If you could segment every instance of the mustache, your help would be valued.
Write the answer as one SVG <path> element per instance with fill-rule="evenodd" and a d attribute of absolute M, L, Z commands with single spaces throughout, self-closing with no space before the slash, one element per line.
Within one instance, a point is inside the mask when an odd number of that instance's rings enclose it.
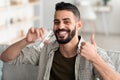
<path fill-rule="evenodd" d="M 61 31 L 71 32 L 70 31 L 69 29 L 65 30 L 67 29 L 59 29 L 54 32 L 59 33 Z"/>

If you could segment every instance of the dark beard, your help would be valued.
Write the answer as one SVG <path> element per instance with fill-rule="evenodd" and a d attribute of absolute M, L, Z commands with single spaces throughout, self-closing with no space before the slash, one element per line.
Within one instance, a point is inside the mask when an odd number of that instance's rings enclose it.
<path fill-rule="evenodd" d="M 71 41 L 72 39 L 75 35 L 76 31 L 76 26 L 75 29 L 70 32 L 70 30 L 60 29 L 59 29 L 54 32 L 57 40 L 59 44 L 65 44 Z M 60 31 L 67 31 L 69 34 L 67 38 L 65 39 L 59 40 L 57 36 L 57 33 Z"/>

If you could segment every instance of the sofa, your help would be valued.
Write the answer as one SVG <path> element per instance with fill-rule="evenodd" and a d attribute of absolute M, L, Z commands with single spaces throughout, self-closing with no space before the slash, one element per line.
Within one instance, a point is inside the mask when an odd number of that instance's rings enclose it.
<path fill-rule="evenodd" d="M 3 63 L 2 74 L 2 79 L 0 80 L 37 80 L 38 68 L 38 66 L 28 64 L 24 64 L 14 65 L 7 63 Z M 9 46 L 7 45 L 0 45 L 0 54 Z"/>
<path fill-rule="evenodd" d="M 2 80 L 37 80 L 38 68 L 38 66 L 30 65 L 31 64 L 26 64 L 14 65 L 7 63 L 3 63 L 2 76 Z M 118 73 L 119 72 L 120 74 L 120 51 L 112 51 L 114 50 L 110 51 L 111 50 L 107 51 L 106 51 L 108 55 L 109 56 L 110 56 L 115 67 Z M 0 53 L 2 53 L 8 46 L 9 45 L 0 45 Z"/>
<path fill-rule="evenodd" d="M 108 50 L 107 53 L 109 57 L 110 57 L 112 61 L 114 66 L 115 66 L 116 71 L 120 73 L 120 51 L 112 50 Z"/>

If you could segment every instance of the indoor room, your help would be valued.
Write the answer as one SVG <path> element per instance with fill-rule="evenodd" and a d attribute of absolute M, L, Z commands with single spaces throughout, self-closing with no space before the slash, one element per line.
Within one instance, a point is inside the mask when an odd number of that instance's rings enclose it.
<path fill-rule="evenodd" d="M 30 27 L 31 29 L 31 34 L 32 32 L 32 28 L 45 28 L 50 31 L 45 34 L 45 38 L 41 37 L 41 39 L 39 39 L 39 38 L 32 42 L 32 41 L 29 43 L 33 43 L 26 46 L 24 47 L 31 47 L 35 49 L 35 51 L 31 49 L 31 53 L 40 52 L 42 49 L 44 53 L 44 49 L 43 47 L 45 44 L 45 40 L 48 41 L 46 44 L 50 44 L 50 42 L 57 40 L 54 36 L 53 29 L 54 24 L 55 26 L 55 21 L 57 22 L 55 18 L 55 5 L 59 2 L 65 2 L 70 3 L 76 6 L 80 12 L 80 18 L 82 25 L 81 24 L 82 28 L 83 29 L 79 30 L 78 35 L 82 37 L 85 41 L 85 42 L 89 42 L 91 45 L 93 44 L 91 39 L 92 34 L 94 34 L 94 42 L 96 43 L 97 47 L 100 47 L 101 52 L 104 51 L 102 52 L 108 53 L 108 55 L 113 63 L 115 67 L 116 71 L 120 73 L 120 64 L 119 66 L 120 60 L 120 32 L 120 24 L 119 20 L 120 14 L 120 1 L 118 0 L 0 0 L 0 56 L 3 51 L 4 51 L 10 46 L 19 41 L 26 39 L 26 37 L 30 31 Z M 36 66 L 34 63 L 36 59 L 33 58 L 37 56 L 38 55 L 34 55 L 30 61 L 33 62 L 31 66 L 28 61 L 29 66 L 25 64 L 27 64 L 26 62 L 21 65 L 16 64 L 18 65 L 17 66 L 6 63 L 3 62 L 1 56 L 0 59 L 0 80 L 38 80 L 38 78 L 37 76 L 39 71 L 38 70 L 39 66 Z M 62 35 L 66 32 L 62 32 L 58 34 Z M 20 60 L 20 62 L 24 61 L 24 57 L 22 61 L 18 57 L 18 60 Z M 48 64 L 44 64 L 44 65 L 49 66 L 49 61 Z M 47 78 L 44 78 L 44 80 L 48 80 L 48 76 Z M 23 54 L 23 57 L 27 55 Z M 45 57 L 46 60 L 49 57 Z M 101 79 L 95 79 L 98 80 L 103 80 Z M 16 48 L 14 47 L 17 51 L 17 46 Z M 48 73 L 44 74 L 46 76 L 47 74 Z M 40 63 L 36 63 L 37 65 Z M 49 71 L 49 67 L 47 70 Z M 29 61 L 29 59 L 27 56 L 26 59 L 27 57 Z M 43 78 L 39 79 L 40 80 L 43 80 L 41 79 Z M 37 29 L 36 31 L 37 34 Z M 25 52 L 24 50 L 23 53 Z M 16 63 L 18 62 L 13 62 Z"/>
<path fill-rule="evenodd" d="M 43 27 L 52 29 L 53 24 L 54 8 L 55 7 L 54 4 L 60 1 L 56 0 L 52 0 L 48 2 L 44 0 L 21 0 L 0 0 L 0 34 L 1 38 L 0 40 L 0 44 L 11 44 L 19 40 L 26 35 L 27 32 L 30 27 Z M 120 13 L 119 8 L 120 8 L 118 0 L 106 0 L 107 2 L 107 4 L 105 6 L 104 0 L 65 0 L 65 2 L 69 2 L 75 4 L 78 8 L 79 9 L 81 14 L 81 18 L 83 22 L 83 28 L 81 32 L 81 34 L 85 35 L 85 38 L 89 39 L 88 38 L 89 34 L 95 33 L 95 38 L 98 45 L 106 49 L 112 49 L 119 50 L 120 49 L 118 44 L 120 44 L 119 41 L 120 39 L 119 34 L 120 36 L 119 28 L 120 22 L 119 24 L 119 19 Z M 61 1 L 63 0 L 59 0 Z"/>

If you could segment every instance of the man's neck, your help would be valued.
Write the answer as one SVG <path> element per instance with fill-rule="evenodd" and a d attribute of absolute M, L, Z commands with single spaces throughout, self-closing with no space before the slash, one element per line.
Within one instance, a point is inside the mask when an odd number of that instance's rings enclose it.
<path fill-rule="evenodd" d="M 60 44 L 60 48 L 59 49 L 61 53 L 64 57 L 69 58 L 75 56 L 77 53 L 76 54 L 77 50 L 77 46 L 79 41 L 78 37 L 74 37 L 69 43 L 65 44 Z"/>

